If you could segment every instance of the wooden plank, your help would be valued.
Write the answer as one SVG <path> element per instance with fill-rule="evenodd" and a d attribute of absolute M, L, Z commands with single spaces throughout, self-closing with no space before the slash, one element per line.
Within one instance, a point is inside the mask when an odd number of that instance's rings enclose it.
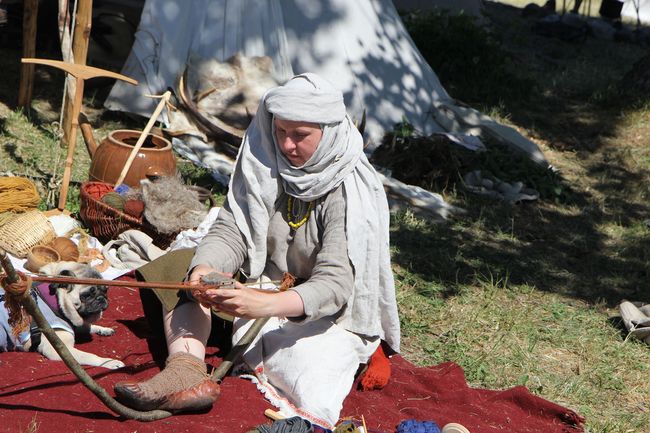
<path fill-rule="evenodd" d="M 37 28 L 38 0 L 24 0 L 23 25 L 23 57 L 35 57 Z M 30 106 L 33 90 L 34 73 L 35 67 L 33 64 L 23 64 L 21 67 L 17 106 L 26 109 Z"/>

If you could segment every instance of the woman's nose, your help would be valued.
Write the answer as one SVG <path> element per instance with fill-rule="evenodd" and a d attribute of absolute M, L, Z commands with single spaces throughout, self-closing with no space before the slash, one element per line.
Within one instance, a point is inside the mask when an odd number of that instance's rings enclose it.
<path fill-rule="evenodd" d="M 282 142 L 282 148 L 283 148 L 285 152 L 290 152 L 296 148 L 296 145 L 294 141 L 289 137 L 285 137 L 283 141 Z"/>

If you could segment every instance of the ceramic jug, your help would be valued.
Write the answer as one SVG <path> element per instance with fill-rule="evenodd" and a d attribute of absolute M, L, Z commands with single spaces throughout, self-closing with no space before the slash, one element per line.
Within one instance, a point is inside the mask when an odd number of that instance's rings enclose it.
<path fill-rule="evenodd" d="M 114 130 L 97 146 L 88 134 L 83 134 L 92 160 L 89 172 L 89 178 L 93 181 L 99 181 L 114 184 L 119 177 L 140 135 L 140 131 L 134 130 Z M 123 182 L 130 187 L 139 187 L 141 179 L 160 176 L 170 176 L 176 174 L 176 163 L 171 144 L 168 140 L 158 135 L 148 134 L 147 138 L 138 152 Z"/>

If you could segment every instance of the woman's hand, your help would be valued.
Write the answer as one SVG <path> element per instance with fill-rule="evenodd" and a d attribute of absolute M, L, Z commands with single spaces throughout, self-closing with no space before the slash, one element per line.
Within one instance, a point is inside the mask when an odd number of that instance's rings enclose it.
<path fill-rule="evenodd" d="M 236 282 L 234 287 L 225 287 L 214 289 L 208 289 L 201 295 L 203 299 L 207 300 L 211 306 L 222 312 L 233 316 L 245 318 L 252 318 L 269 317 L 273 315 L 274 297 L 274 293 L 250 288 Z"/>
<path fill-rule="evenodd" d="M 295 291 L 275 292 L 266 291 L 247 287 L 237 281 L 231 286 L 205 290 L 193 290 L 192 294 L 197 301 L 206 307 L 213 308 L 233 316 L 245 318 L 278 317 L 298 317 L 305 314 L 302 298 Z M 189 278 L 190 284 L 199 284 L 203 276 L 216 272 L 230 279 L 232 275 L 220 272 L 207 265 L 197 265 L 192 271 Z"/>
<path fill-rule="evenodd" d="M 254 319 L 264 317 L 298 317 L 304 315 L 304 305 L 301 297 L 295 291 L 273 292 L 246 287 L 237 282 L 233 288 L 227 288 L 209 289 L 196 296 L 204 306 L 213 307 L 222 312 L 238 317 Z"/>
<path fill-rule="evenodd" d="M 189 276 L 189 281 L 190 285 L 197 285 L 202 283 L 202 278 L 207 275 L 215 272 L 222 275 L 226 278 L 232 278 L 232 274 L 229 274 L 217 271 L 217 270 L 207 265 L 201 264 L 195 266 Z M 200 290 L 191 290 L 192 295 L 199 303 L 208 308 L 212 306 L 212 302 L 210 297 L 205 295 L 206 291 Z"/>

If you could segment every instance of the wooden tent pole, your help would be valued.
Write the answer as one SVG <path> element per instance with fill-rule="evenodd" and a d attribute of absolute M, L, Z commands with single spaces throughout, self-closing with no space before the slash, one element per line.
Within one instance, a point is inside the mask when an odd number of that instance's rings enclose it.
<path fill-rule="evenodd" d="M 85 65 L 87 60 L 88 47 L 92 23 L 92 0 L 79 0 L 73 39 L 72 46 L 73 57 L 75 64 Z M 76 80 L 74 92 L 70 89 L 68 89 L 69 98 L 64 101 L 63 118 L 63 143 L 68 143 L 68 148 L 70 148 L 72 128 L 77 116 L 73 112 L 74 103 L 78 100 L 77 95 L 80 94 L 83 98 L 83 81 Z"/>
<path fill-rule="evenodd" d="M 137 85 L 137 81 L 123 75 L 101 69 L 79 64 L 71 64 L 59 61 L 45 59 L 23 58 L 22 62 L 27 64 L 34 63 L 46 65 L 61 69 L 76 78 L 77 91 L 76 91 L 71 113 L 72 117 L 70 139 L 68 143 L 68 148 L 58 205 L 58 210 L 63 211 L 66 203 L 68 188 L 71 176 L 71 172 L 76 144 L 79 114 L 81 110 L 83 94 L 83 86 L 84 80 L 97 77 L 105 77 L 119 79 Z"/>
<path fill-rule="evenodd" d="M 23 5 L 23 27 L 22 31 L 23 35 L 23 57 L 35 57 L 37 28 L 38 0 L 24 0 Z M 22 64 L 21 67 L 17 106 L 24 108 L 26 113 L 30 105 L 32 97 L 34 77 L 35 65 L 31 64 Z"/>

